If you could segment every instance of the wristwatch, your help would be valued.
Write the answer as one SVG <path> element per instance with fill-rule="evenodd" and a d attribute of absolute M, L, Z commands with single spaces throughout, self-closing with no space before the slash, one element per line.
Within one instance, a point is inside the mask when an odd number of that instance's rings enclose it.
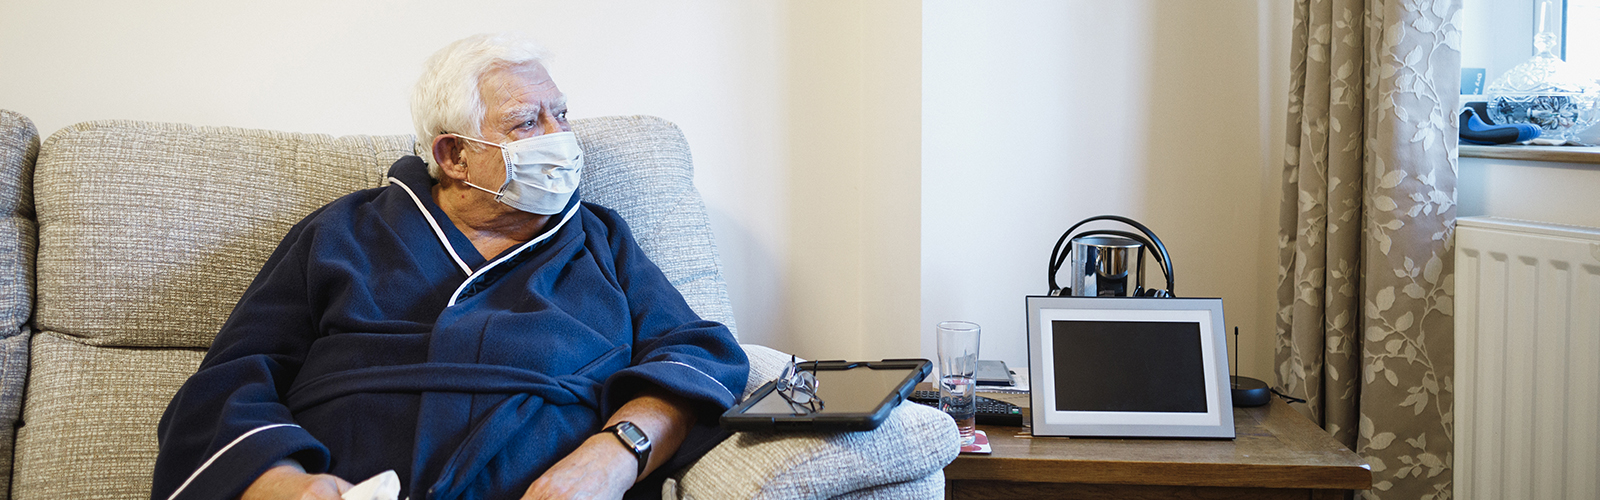
<path fill-rule="evenodd" d="M 650 439 L 641 429 L 631 422 L 627 421 L 622 421 L 601 430 L 614 434 L 621 443 L 635 455 L 638 461 L 638 476 L 642 477 L 649 459 L 652 446 Z"/>

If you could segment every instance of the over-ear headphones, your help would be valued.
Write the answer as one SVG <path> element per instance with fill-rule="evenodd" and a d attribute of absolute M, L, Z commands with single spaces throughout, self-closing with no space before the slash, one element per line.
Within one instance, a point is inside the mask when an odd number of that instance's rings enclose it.
<path fill-rule="evenodd" d="M 1170 257 L 1162 241 L 1147 227 L 1131 219 L 1114 215 L 1100 215 L 1085 219 L 1071 226 L 1057 241 L 1051 255 L 1048 267 L 1048 279 L 1051 296 L 1066 295 L 1072 294 L 1070 289 L 1059 286 L 1056 281 L 1056 274 L 1068 258 L 1071 251 L 1070 244 L 1063 250 L 1063 245 L 1071 239 L 1077 229 L 1090 222 L 1104 220 L 1114 221 L 1136 228 L 1142 235 L 1116 230 L 1089 230 L 1076 235 L 1080 237 L 1103 235 L 1123 237 L 1141 243 L 1138 256 L 1141 261 L 1144 249 L 1150 247 L 1162 270 L 1166 285 L 1165 289 L 1144 289 L 1142 269 L 1138 276 L 1134 295 L 1145 297 L 1174 297 L 1174 275 Z"/>

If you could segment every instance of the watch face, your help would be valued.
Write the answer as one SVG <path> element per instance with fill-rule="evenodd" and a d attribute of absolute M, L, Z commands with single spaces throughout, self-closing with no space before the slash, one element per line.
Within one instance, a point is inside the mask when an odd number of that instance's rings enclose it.
<path fill-rule="evenodd" d="M 632 443 L 634 448 L 639 449 L 643 448 L 649 445 L 649 440 L 642 430 L 630 422 L 621 422 L 617 427 L 618 432 Z"/>

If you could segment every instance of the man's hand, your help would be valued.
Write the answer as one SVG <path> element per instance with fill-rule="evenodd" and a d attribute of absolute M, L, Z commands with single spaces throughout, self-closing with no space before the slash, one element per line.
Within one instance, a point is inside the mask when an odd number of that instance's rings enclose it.
<path fill-rule="evenodd" d="M 522 500 L 571 499 L 619 499 L 636 482 L 637 460 L 633 454 L 622 445 L 613 434 L 601 433 L 590 437 L 574 451 L 552 466 L 532 484 L 525 494 Z"/>
<path fill-rule="evenodd" d="M 291 460 L 285 460 L 277 463 L 251 484 L 241 497 L 241 500 L 340 500 L 341 495 L 352 487 L 351 483 L 330 474 L 307 474 L 298 462 Z"/>

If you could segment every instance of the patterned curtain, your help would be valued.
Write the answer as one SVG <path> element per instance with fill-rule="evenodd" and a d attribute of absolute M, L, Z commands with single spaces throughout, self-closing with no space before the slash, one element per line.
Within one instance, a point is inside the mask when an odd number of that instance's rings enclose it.
<path fill-rule="evenodd" d="M 1370 462 L 1375 487 L 1362 495 L 1371 498 L 1434 499 L 1451 498 L 1453 431 L 1453 236 L 1457 174 L 1455 106 L 1459 90 L 1460 0 L 1297 0 L 1296 5 L 1283 203 L 1281 209 L 1276 361 L 1280 387 L 1308 402 L 1296 407 Z"/>

